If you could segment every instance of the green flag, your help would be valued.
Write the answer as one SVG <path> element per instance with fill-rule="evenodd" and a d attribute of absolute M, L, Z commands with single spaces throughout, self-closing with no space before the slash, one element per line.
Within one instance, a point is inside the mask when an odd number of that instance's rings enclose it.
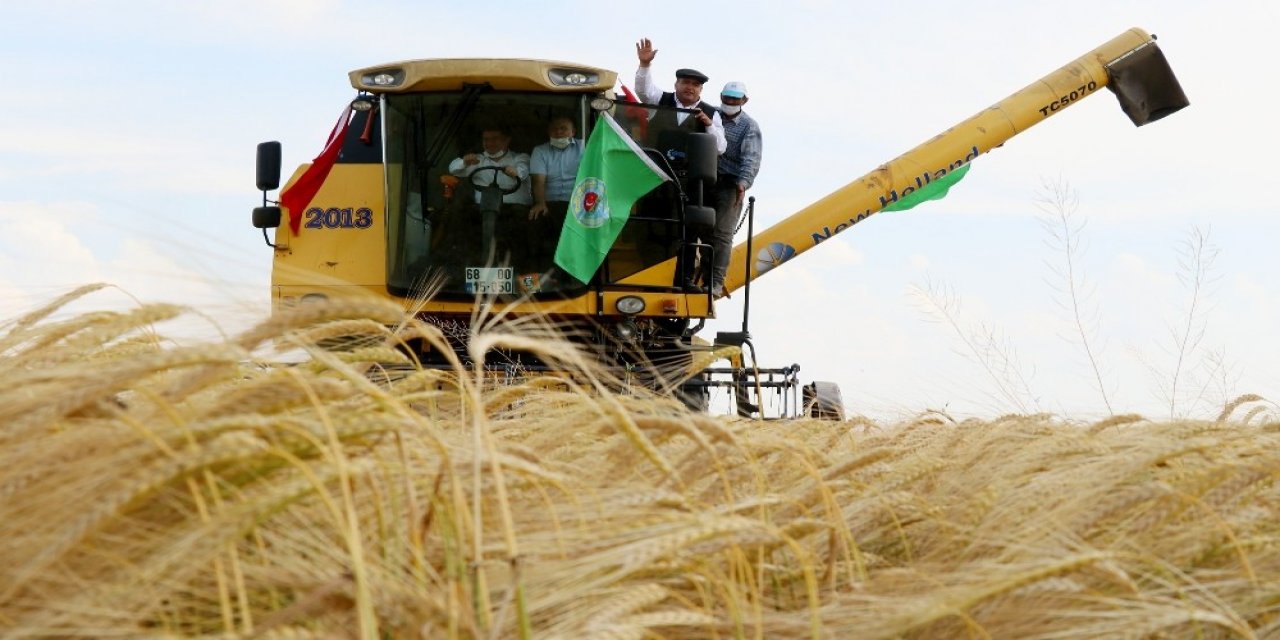
<path fill-rule="evenodd" d="M 882 212 L 901 211 L 908 210 L 925 201 L 941 199 L 947 195 L 950 188 L 965 176 L 971 165 L 967 163 L 939 178 L 934 179 L 929 183 L 883 208 Z"/>
<path fill-rule="evenodd" d="M 658 185 L 670 178 L 651 160 L 607 113 L 601 113 L 584 150 L 555 255 L 555 263 L 583 283 L 588 282 L 603 261 L 625 224 L 634 203 Z"/>

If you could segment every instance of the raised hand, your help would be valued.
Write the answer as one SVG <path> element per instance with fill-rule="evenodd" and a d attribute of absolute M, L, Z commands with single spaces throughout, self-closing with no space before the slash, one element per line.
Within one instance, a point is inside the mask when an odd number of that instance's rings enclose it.
<path fill-rule="evenodd" d="M 651 40 L 643 37 L 636 45 L 637 56 L 641 66 L 648 66 L 656 56 L 657 50 L 653 48 Z"/>

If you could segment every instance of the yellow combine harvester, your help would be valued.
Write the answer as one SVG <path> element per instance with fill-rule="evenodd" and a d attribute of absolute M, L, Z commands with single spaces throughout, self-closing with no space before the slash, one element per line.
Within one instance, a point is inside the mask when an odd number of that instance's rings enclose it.
<path fill-rule="evenodd" d="M 799 387 L 796 366 L 770 370 L 744 366 L 742 347 L 753 353 L 745 315 L 741 332 L 719 333 L 711 344 L 696 335 L 716 313 L 712 295 L 681 288 L 693 263 L 689 228 L 710 225 L 715 213 L 701 201 L 716 177 L 716 149 L 711 136 L 675 126 L 655 127 L 671 108 L 616 101 L 614 71 L 561 62 L 499 59 L 442 59 L 399 62 L 352 71 L 349 78 L 357 93 L 316 163 L 298 168 L 278 203 L 267 199 L 267 192 L 280 187 L 280 143 L 262 143 L 258 149 L 258 188 L 263 191 L 263 206 L 254 210 L 255 227 L 275 230 L 272 296 L 277 309 L 320 299 L 368 294 L 411 302 L 430 292 L 419 314 L 464 345 L 476 307 L 549 317 L 592 347 L 604 363 L 633 373 L 648 384 L 677 393 L 690 405 L 705 406 L 710 387 L 732 387 L 740 415 L 762 414 L 764 394 L 780 399 L 779 414 L 842 415 L 839 389 L 826 382 Z M 1106 87 L 1115 92 L 1125 113 L 1140 127 L 1189 104 L 1151 34 L 1132 29 L 756 235 L 748 206 L 748 240 L 734 248 L 725 290 L 730 293 L 886 207 L 901 206 L 960 173 L 968 163 L 1025 130 Z M 553 264 L 559 230 L 530 232 L 528 216 L 509 214 L 501 192 L 522 188 L 518 177 L 501 190 L 495 171 L 481 170 L 460 181 L 449 173 L 450 161 L 478 150 L 483 130 L 499 124 L 509 132 L 511 149 L 524 152 L 545 141 L 548 121 L 567 115 L 585 140 L 602 113 L 608 113 L 671 179 L 637 202 L 620 236 L 589 283 L 570 277 Z M 522 353 L 494 353 L 487 364 L 536 372 L 542 364 Z M 424 364 L 443 364 L 442 355 L 416 344 Z M 706 354 L 729 355 L 729 367 L 709 368 Z"/>

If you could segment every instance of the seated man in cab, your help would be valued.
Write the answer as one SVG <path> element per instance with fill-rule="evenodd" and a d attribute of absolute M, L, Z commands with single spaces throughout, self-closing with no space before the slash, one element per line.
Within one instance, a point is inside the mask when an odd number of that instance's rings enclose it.
<path fill-rule="evenodd" d="M 498 167 L 500 171 L 483 171 L 472 183 L 480 188 L 496 183 L 504 192 L 518 186 L 514 192 L 502 196 L 503 205 L 518 205 L 527 208 L 532 204 L 531 189 L 529 182 L 529 155 L 510 150 L 511 137 L 506 128 L 499 125 L 489 125 L 481 133 L 482 151 L 469 153 L 453 160 L 448 167 L 452 175 L 466 179 L 479 170 L 490 167 Z M 477 190 L 477 202 L 481 201 Z"/>
<path fill-rule="evenodd" d="M 471 186 L 482 215 L 482 251 L 487 255 L 475 257 L 477 263 L 489 260 L 492 251 L 492 259 L 499 263 L 510 263 L 525 258 L 521 255 L 524 244 L 518 241 L 523 231 L 516 230 L 518 220 L 522 224 L 528 217 L 532 201 L 529 173 L 529 155 L 510 150 L 511 135 L 503 125 L 485 125 L 481 133 L 482 151 L 464 154 L 450 162 L 449 172 Z"/>
<path fill-rule="evenodd" d="M 582 141 L 576 137 L 575 127 L 572 119 L 566 116 L 556 116 L 549 122 L 547 132 L 549 141 L 535 147 L 532 153 L 529 171 L 532 179 L 533 205 L 529 212 L 531 244 L 539 248 L 530 253 L 536 264 L 549 267 L 553 259 L 556 242 L 561 232 L 567 212 L 570 197 L 575 186 L 577 174 L 583 151 Z"/>

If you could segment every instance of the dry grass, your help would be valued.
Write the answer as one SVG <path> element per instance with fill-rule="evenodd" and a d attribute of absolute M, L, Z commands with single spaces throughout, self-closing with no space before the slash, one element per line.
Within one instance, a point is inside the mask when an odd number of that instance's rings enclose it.
<path fill-rule="evenodd" d="M 0 325 L 0 633 L 6 637 L 485 638 L 1259 638 L 1280 636 L 1280 426 L 1262 398 L 1243 397 L 1216 421 L 1150 422 L 1128 415 L 1089 425 L 1038 414 L 959 423 L 937 413 L 898 425 L 805 421 L 761 423 L 688 414 L 669 399 L 587 393 L 592 377 L 552 385 L 539 380 L 493 390 L 476 371 L 387 371 L 369 363 L 394 359 L 399 309 L 370 303 L 311 307 L 272 320 L 224 343 L 185 348 L 164 342 L 153 326 L 184 311 L 163 305 L 59 320 L 45 313 Z M 304 348 L 311 357 L 294 366 L 272 366 L 254 356 L 269 343 Z M 378 338 L 350 352 L 324 352 L 313 342 L 356 329 Z M 524 341 L 495 322 L 474 348 Z M 562 344 L 540 341 L 531 346 L 573 367 L 578 356 Z M 402 322 L 398 331 L 438 339 L 431 328 Z"/>

